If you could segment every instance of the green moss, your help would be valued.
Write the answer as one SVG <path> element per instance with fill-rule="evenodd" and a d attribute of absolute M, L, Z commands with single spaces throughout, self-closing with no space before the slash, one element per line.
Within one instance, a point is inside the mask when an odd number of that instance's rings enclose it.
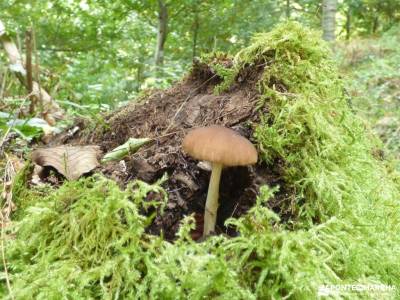
<path fill-rule="evenodd" d="M 256 205 L 243 218 L 228 221 L 239 227 L 240 236 L 234 239 L 217 236 L 200 243 L 192 242 L 188 233 L 193 225 L 193 217 L 184 219 L 177 242 L 172 244 L 145 233 L 145 226 L 149 220 L 138 213 L 138 207 L 149 191 L 162 192 L 158 184 L 151 185 L 140 183 L 121 191 L 112 181 L 97 177 L 69 183 L 24 209 L 24 216 L 11 231 L 17 238 L 8 241 L 7 251 L 13 289 L 17 298 L 56 299 L 60 298 L 141 299 L 312 299 L 318 299 L 318 288 L 324 284 L 385 284 L 395 286 L 397 291 L 384 294 L 344 291 L 330 298 L 345 299 L 395 299 L 400 297 L 400 208 L 399 178 L 388 162 L 378 160 L 371 154 L 379 145 L 348 108 L 341 81 L 326 46 L 315 34 L 294 23 L 285 23 L 269 33 L 256 36 L 252 44 L 237 55 L 232 68 L 236 72 L 261 61 L 267 62 L 258 87 L 263 95 L 259 106 L 267 105 L 269 113 L 262 116 L 261 124 L 255 124 L 255 135 L 262 159 L 270 163 L 279 157 L 285 164 L 285 180 L 297 191 L 296 220 L 293 231 L 279 222 L 279 218 L 263 204 L 269 200 L 274 191 L 266 187 L 262 189 Z M 228 87 L 237 73 L 231 73 L 222 85 Z"/>
<path fill-rule="evenodd" d="M 400 286 L 398 269 L 400 260 L 400 239 L 396 233 L 400 226 L 399 188 L 396 174 L 382 162 L 375 159 L 372 154 L 375 147 L 379 147 L 379 142 L 367 133 L 362 123 L 349 109 L 343 86 L 334 63 L 329 59 L 329 48 L 312 32 L 308 32 L 296 23 L 289 23 L 269 33 L 256 36 L 251 46 L 238 54 L 236 58 L 238 64 L 243 66 L 262 61 L 269 62 L 259 83 L 259 87 L 269 108 L 269 112 L 256 127 L 255 136 L 261 150 L 263 159 L 269 162 L 278 157 L 286 164 L 285 172 L 286 180 L 296 190 L 299 203 L 297 207 L 298 221 L 295 225 L 297 232 L 287 232 L 284 228 L 270 236 L 249 234 L 247 238 L 278 240 L 280 245 L 288 244 L 294 249 L 274 247 L 268 258 L 288 256 L 292 265 L 298 263 L 302 276 L 301 281 L 295 282 L 300 270 L 287 266 L 279 272 L 278 266 L 265 265 L 264 270 L 273 270 L 285 278 L 283 287 L 276 278 L 271 281 L 281 295 L 287 289 L 304 298 L 314 295 L 318 284 L 362 282 L 368 283 L 375 282 Z M 290 287 L 282 288 L 290 282 Z"/>
<path fill-rule="evenodd" d="M 225 91 L 229 89 L 234 82 L 238 72 L 239 71 L 231 66 L 232 58 L 225 53 L 219 52 L 214 52 L 214 53 L 203 55 L 201 59 L 201 63 L 206 64 L 212 71 L 215 74 L 221 79 L 222 79 L 222 83 L 215 86 L 214 93 L 218 95 Z"/>
<path fill-rule="evenodd" d="M 25 165 L 17 174 L 14 179 L 12 187 L 13 187 L 12 193 L 13 197 L 13 201 L 16 207 L 16 209 L 12 216 L 12 220 L 17 220 L 25 216 L 24 212 L 26 208 L 34 205 L 46 196 L 50 194 L 54 189 L 51 185 L 29 186 L 30 178 L 33 172 L 34 166 L 32 162 L 28 161 Z"/>
<path fill-rule="evenodd" d="M 16 198 L 24 198 L 23 196 L 27 189 L 27 182 L 28 184 L 30 174 L 32 174 L 33 168 L 34 167 L 31 161 L 28 161 L 24 166 L 16 175 L 13 181 L 12 190 L 13 198 L 14 202 Z"/>
<path fill-rule="evenodd" d="M 69 182 L 38 200 L 31 206 L 23 209 L 24 218 L 15 223 L 11 233 L 17 232 L 17 239 L 10 242 L 7 249 L 14 275 L 12 280 L 17 299 L 35 298 L 58 299 L 66 295 L 73 298 L 95 297 L 100 294 L 107 298 L 120 293 L 126 295 L 133 293 L 128 282 L 139 280 L 143 275 L 141 271 L 145 271 L 145 261 L 148 257 L 146 252 L 151 242 L 157 242 L 157 238 L 142 238 L 145 226 L 146 218 L 138 214 L 137 204 L 149 191 L 165 194 L 158 186 L 151 186 L 144 183 L 137 183 L 134 190 L 131 185 L 124 191 L 120 190 L 116 183 L 99 176 L 73 182 Z M 152 206 L 161 205 L 164 201 L 157 203 L 153 202 Z"/>

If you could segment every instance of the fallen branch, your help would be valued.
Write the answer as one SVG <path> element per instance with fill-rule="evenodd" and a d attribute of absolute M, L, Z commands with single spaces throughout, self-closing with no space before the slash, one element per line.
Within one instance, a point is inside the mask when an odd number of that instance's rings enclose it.
<path fill-rule="evenodd" d="M 4 24 L 0 19 L 0 41 L 8 57 L 10 63 L 9 68 L 16 76 L 22 85 L 29 91 L 29 87 L 27 77 L 27 72 L 25 69 L 22 58 L 19 51 L 17 47 L 10 37 L 6 33 Z M 64 113 L 62 109 L 44 89 L 42 89 L 36 81 L 32 81 L 32 94 L 41 100 L 41 104 L 43 108 L 43 114 L 44 118 L 50 125 L 54 125 L 56 119 L 61 119 Z"/>

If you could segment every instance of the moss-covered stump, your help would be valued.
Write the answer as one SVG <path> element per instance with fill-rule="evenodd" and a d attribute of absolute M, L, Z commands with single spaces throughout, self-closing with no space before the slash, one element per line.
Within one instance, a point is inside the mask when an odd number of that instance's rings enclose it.
<path fill-rule="evenodd" d="M 123 189 L 114 181 L 99 175 L 66 184 L 46 196 L 39 196 L 34 189 L 18 192 L 25 197 L 14 200 L 23 207 L 11 231 L 6 248 L 8 267 L 13 293 L 16 298 L 67 299 L 214 299 L 317 299 L 320 286 L 335 284 L 382 284 L 395 287 L 384 294 L 373 294 L 369 291 L 343 291 L 330 297 L 353 299 L 395 299 L 400 297 L 400 194 L 397 174 L 393 173 L 389 163 L 374 156 L 380 144 L 365 130 L 362 122 L 350 111 L 340 78 L 326 46 L 315 34 L 294 23 L 287 23 L 266 34 L 257 35 L 251 45 L 232 58 L 221 55 L 207 57 L 197 64 L 185 80 L 170 90 L 157 92 L 144 99 L 135 109 L 131 105 L 108 118 L 109 128 L 63 141 L 74 143 L 99 143 L 106 151 L 124 142 L 128 136 L 155 138 L 156 142 L 126 162 L 128 173 L 117 173 L 115 167 L 104 168 L 102 172 L 125 184 Z M 252 206 L 247 212 L 227 221 L 237 233 L 235 239 L 223 235 L 213 236 L 200 243 L 193 241 L 191 231 L 197 223 L 195 215 L 182 218 L 182 212 L 196 213 L 196 209 L 174 208 L 174 187 L 184 189 L 192 183 L 206 186 L 207 174 L 199 170 L 196 162 L 184 156 L 178 146 L 187 128 L 211 123 L 223 124 L 239 130 L 257 144 L 262 161 L 253 169 L 228 171 L 226 177 L 247 176 L 248 185 L 243 190 L 251 190 Z M 165 215 L 177 213 L 180 226 L 174 225 L 175 242 L 171 243 L 162 236 L 167 227 Z M 204 195 L 201 190 L 190 196 L 183 194 L 185 199 L 201 199 Z M 149 234 L 149 228 L 158 222 L 158 235 Z M 149 184 L 131 179 L 148 179 Z M 7 295 L 4 283 L 0 291 Z M 170 178 L 160 178 L 167 172 Z M 238 195 L 231 195 L 238 202 Z M 35 200 L 29 199 L 29 192 Z"/>

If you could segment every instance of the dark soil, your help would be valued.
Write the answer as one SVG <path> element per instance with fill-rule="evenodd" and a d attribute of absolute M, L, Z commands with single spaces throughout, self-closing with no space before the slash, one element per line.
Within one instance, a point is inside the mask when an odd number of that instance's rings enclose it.
<path fill-rule="evenodd" d="M 74 134 L 65 134 L 57 138 L 52 144 L 86 145 L 91 144 L 99 145 L 104 153 L 126 142 L 129 137 L 149 137 L 154 139 L 152 143 L 142 148 L 136 153 L 126 158 L 122 162 L 108 163 L 100 171 L 124 185 L 133 180 L 138 179 L 151 183 L 162 177 L 163 173 L 168 173 L 168 179 L 164 186 L 169 195 L 169 199 L 164 214 L 158 213 L 147 231 L 152 234 L 163 234 L 166 239 L 173 240 L 183 217 L 194 213 L 198 229 L 191 235 L 196 239 L 200 237 L 202 232 L 204 208 L 210 172 L 199 165 L 199 161 L 194 160 L 181 151 L 181 141 L 188 130 L 195 127 L 217 124 L 232 128 L 251 140 L 253 131 L 253 124 L 257 124 L 260 111 L 255 108 L 260 95 L 257 90 L 256 84 L 264 69 L 264 64 L 244 69 L 229 90 L 219 95 L 213 93 L 214 87 L 222 81 L 207 65 L 195 64 L 190 75 L 181 82 L 167 90 L 157 91 L 141 99 L 140 103 L 133 103 L 113 113 L 106 117 L 107 126 L 99 126 L 90 132 L 83 122 L 76 125 L 81 129 Z M 237 234 L 234 228 L 225 228 L 224 221 L 230 217 L 238 217 L 244 214 L 254 205 L 260 186 L 267 184 L 271 186 L 280 185 L 280 191 L 267 204 L 285 220 L 291 218 L 288 208 L 293 200 L 293 192 L 286 187 L 282 175 L 283 162 L 276 161 L 272 166 L 261 163 L 255 166 L 228 168 L 223 170 L 220 188 L 220 206 L 218 211 L 217 232 L 233 236 Z M 232 62 L 227 58 L 224 64 L 229 67 Z M 267 107 L 261 113 L 268 114 Z"/>

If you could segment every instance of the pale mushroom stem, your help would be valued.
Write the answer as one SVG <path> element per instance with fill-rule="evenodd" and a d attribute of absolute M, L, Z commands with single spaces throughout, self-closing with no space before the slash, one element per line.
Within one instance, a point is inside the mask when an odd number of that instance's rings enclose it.
<path fill-rule="evenodd" d="M 219 163 L 212 163 L 212 171 L 209 184 L 207 197 L 206 202 L 204 218 L 204 224 L 203 237 L 205 237 L 211 233 L 215 231 L 215 227 L 217 214 L 217 210 L 219 205 L 218 201 L 219 191 L 219 186 L 221 174 L 222 169 L 223 165 Z"/>

